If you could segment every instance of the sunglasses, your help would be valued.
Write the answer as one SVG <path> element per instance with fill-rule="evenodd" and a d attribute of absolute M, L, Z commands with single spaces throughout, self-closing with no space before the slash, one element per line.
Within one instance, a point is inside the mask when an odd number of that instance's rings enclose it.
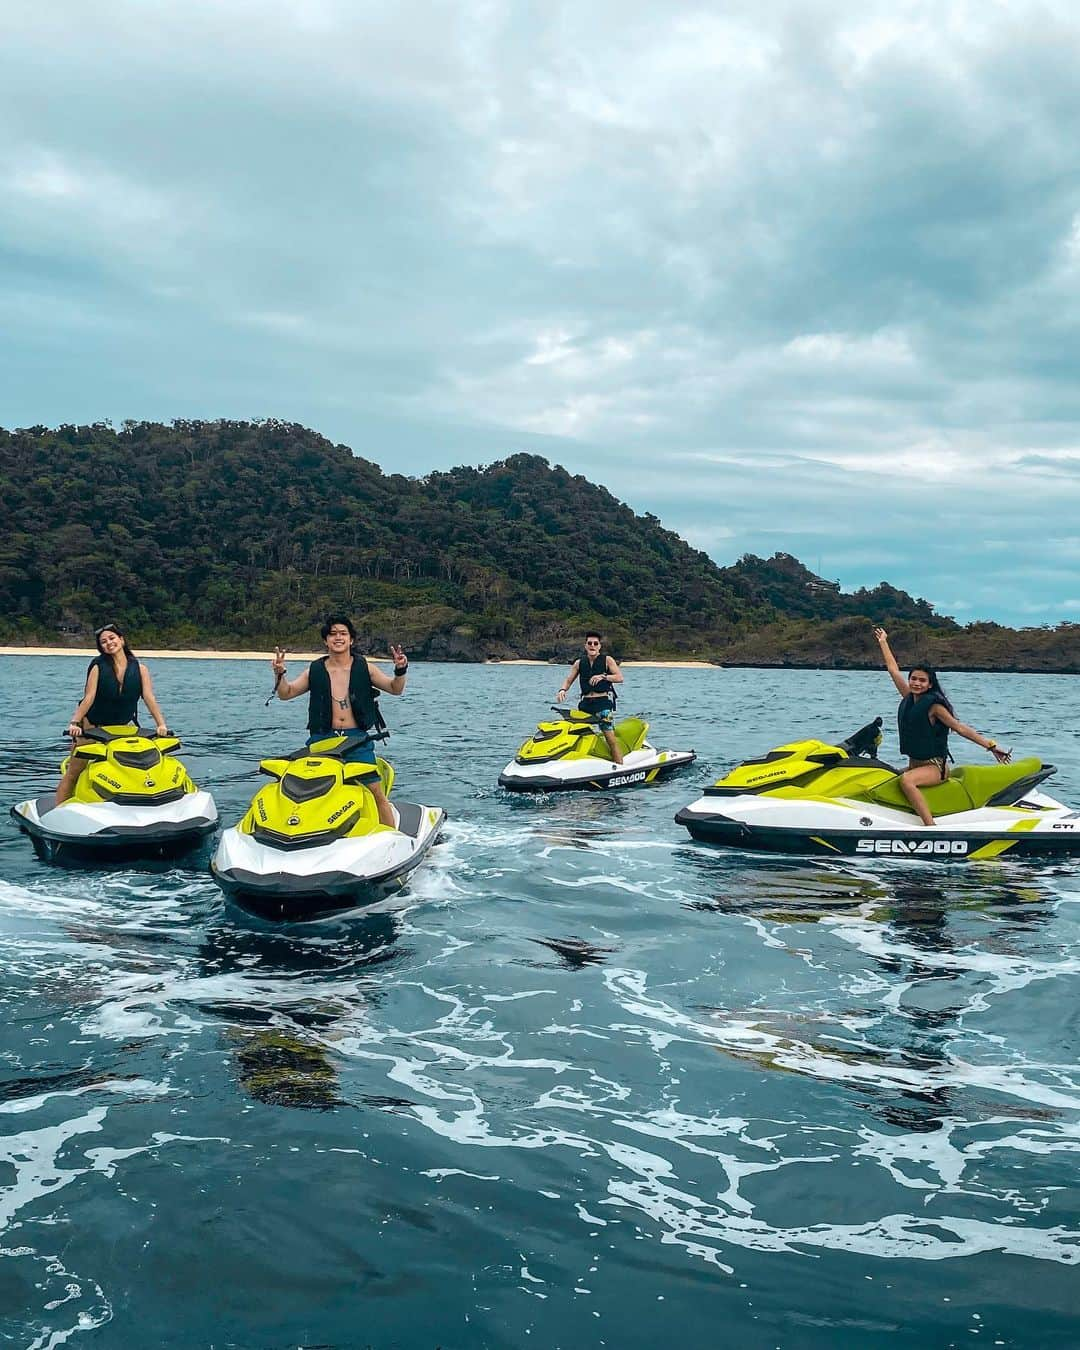
<path fill-rule="evenodd" d="M 108 623 L 95 629 L 93 634 L 96 639 L 106 632 L 113 632 L 120 636 L 120 631 L 115 623 Z"/>

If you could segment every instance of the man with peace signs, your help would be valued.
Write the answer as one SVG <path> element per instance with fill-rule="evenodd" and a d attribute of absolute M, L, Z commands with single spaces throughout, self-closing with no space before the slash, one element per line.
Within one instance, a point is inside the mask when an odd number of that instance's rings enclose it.
<path fill-rule="evenodd" d="M 314 661 L 296 680 L 286 678 L 285 649 L 277 647 L 271 663 L 275 676 L 275 691 L 279 699 L 288 700 L 309 693 L 308 745 L 335 734 L 378 730 L 385 726 L 377 707 L 375 690 L 399 696 L 404 692 L 409 660 L 400 646 L 391 645 L 390 652 L 395 664 L 392 679 L 376 665 L 352 651 L 356 635 L 351 619 L 336 613 L 327 619 L 320 631 L 327 649 L 327 655 Z M 363 782 L 375 798 L 380 822 L 393 828 L 396 822 L 377 770 L 374 742 L 368 739 L 364 744 L 352 747 L 345 756 L 348 762 L 370 764 L 373 773 Z"/>

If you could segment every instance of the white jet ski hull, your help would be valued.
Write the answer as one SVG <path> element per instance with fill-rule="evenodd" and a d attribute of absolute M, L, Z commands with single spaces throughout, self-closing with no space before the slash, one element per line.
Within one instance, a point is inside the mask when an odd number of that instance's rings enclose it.
<path fill-rule="evenodd" d="M 240 907 L 267 919 L 304 920 L 346 909 L 369 906 L 399 891 L 438 838 L 447 814 L 441 808 L 394 801 L 399 829 L 337 840 L 323 845 L 285 849 L 259 841 L 255 836 L 230 828 L 223 832 L 211 863 L 212 875 L 225 894 Z"/>
<path fill-rule="evenodd" d="M 510 762 L 499 776 L 499 785 L 509 791 L 522 792 L 549 792 L 565 790 L 609 790 L 646 785 L 662 779 L 694 762 L 697 754 L 693 751 L 658 751 L 646 741 L 640 748 L 626 755 L 621 766 L 600 757 L 570 758 L 522 764 L 515 760 Z"/>
<path fill-rule="evenodd" d="M 201 789 L 163 804 L 131 805 L 69 801 L 57 806 L 53 795 L 25 800 L 11 807 L 11 816 L 20 830 L 29 835 L 39 856 L 54 861 L 66 855 L 153 856 L 181 853 L 195 846 L 218 825 L 218 812 L 212 796 Z"/>
<path fill-rule="evenodd" d="M 1080 813 L 1039 791 L 1029 791 L 1020 803 L 1004 807 L 985 807 L 939 816 L 933 826 L 925 826 L 908 812 L 853 799 L 818 800 L 782 799 L 758 794 L 706 795 L 678 811 L 674 821 L 686 827 L 696 841 L 746 850 L 817 856 L 840 856 L 879 859 L 900 857 L 934 861 L 976 861 L 1003 857 L 1060 856 L 1080 853 Z"/>

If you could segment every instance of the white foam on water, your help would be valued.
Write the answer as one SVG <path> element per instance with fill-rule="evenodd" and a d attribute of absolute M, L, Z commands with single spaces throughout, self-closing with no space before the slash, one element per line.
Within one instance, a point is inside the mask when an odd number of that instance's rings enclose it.
<path fill-rule="evenodd" d="M 460 1176 L 483 1181 L 499 1181 L 503 1179 L 497 1174 L 479 1174 L 456 1168 L 434 1168 L 423 1170 L 418 1174 L 423 1176 L 438 1180 L 453 1176 Z"/>
<path fill-rule="evenodd" d="M 0 1114 L 24 1114 L 37 1110 L 51 1100 L 61 1098 L 77 1098 L 92 1093 L 110 1093 L 127 1096 L 142 1097 L 167 1095 L 170 1089 L 166 1084 L 152 1082 L 145 1079 L 119 1079 L 102 1081 L 69 1089 L 57 1089 L 0 1103 Z"/>
<path fill-rule="evenodd" d="M 652 894 L 654 884 L 647 882 L 633 882 L 618 876 L 607 874 L 595 874 L 588 877 L 573 879 L 567 878 L 545 877 L 545 880 L 558 890 L 572 890 L 606 886 L 634 895 L 646 897 Z"/>
<path fill-rule="evenodd" d="M 75 1319 L 67 1326 L 54 1326 L 42 1331 L 32 1340 L 26 1342 L 26 1350 L 51 1350 L 64 1345 L 74 1336 L 98 1329 L 112 1320 L 113 1309 L 100 1286 L 94 1280 L 74 1274 L 67 1269 L 59 1255 L 33 1252 L 30 1248 L 0 1248 L 0 1258 L 11 1260 L 28 1259 L 41 1268 L 34 1281 L 35 1286 L 45 1296 L 41 1305 L 43 1310 L 51 1314 L 65 1307 L 67 1316 Z M 28 1335 L 38 1319 L 31 1309 L 23 1309 L 24 1329 Z M 47 1297 L 53 1284 L 60 1287 L 63 1296 Z M 15 1332 L 14 1321 L 9 1318 L 7 1324 L 8 1332 Z"/>
<path fill-rule="evenodd" d="M 994 976 L 996 986 L 1002 991 L 1022 988 L 1033 980 L 1053 979 L 1080 973 L 1080 959 L 1074 957 L 1055 962 L 1041 960 L 1017 954 L 1003 954 L 982 950 L 970 945 L 948 950 L 935 949 L 929 951 L 896 940 L 888 929 L 854 916 L 832 916 L 830 922 L 835 933 L 868 956 L 893 962 L 904 960 L 916 967 L 931 967 L 936 970 Z"/>
<path fill-rule="evenodd" d="M 796 1252 L 806 1249 L 841 1251 L 883 1259 L 950 1260 L 992 1251 L 1071 1265 L 1080 1263 L 1080 1232 L 1056 1226 L 1044 1229 L 937 1214 L 914 1215 L 891 1213 L 858 1225 L 819 1223 L 809 1226 L 784 1227 L 748 1216 L 726 1213 L 719 1207 L 655 1180 L 631 1183 L 618 1178 L 609 1184 L 611 1199 L 602 1203 L 627 1206 L 645 1212 L 662 1229 L 660 1240 L 684 1245 L 691 1254 L 720 1265 L 720 1250 L 726 1245 L 762 1252 Z"/>
<path fill-rule="evenodd" d="M 855 1059 L 850 1051 L 816 1045 L 793 1036 L 776 1034 L 757 1019 L 733 1017 L 724 1021 L 701 1022 L 646 994 L 644 972 L 610 969 L 605 973 L 608 984 L 626 1012 L 667 1025 L 677 1034 L 765 1060 L 774 1067 L 859 1086 L 888 1087 L 911 1092 L 931 1092 L 950 1087 L 974 1087 L 1048 1107 L 1066 1110 L 1080 1110 L 1080 1086 L 1067 1085 L 1074 1090 L 1064 1091 L 1030 1076 L 1030 1072 L 1008 1066 L 965 1062 L 943 1049 L 941 1063 L 932 1066 L 885 1063 L 882 1048 L 863 1042 L 864 1060 Z M 1025 1069 L 1057 1070 L 1065 1066 L 1027 1064 Z M 610 1028 L 617 1031 L 635 1032 L 641 1029 L 635 1024 Z"/>
<path fill-rule="evenodd" d="M 546 860 L 561 852 L 579 852 L 586 847 L 590 854 L 619 859 L 628 853 L 657 851 L 670 855 L 671 843 L 661 839 L 649 839 L 643 840 L 621 839 L 613 840 L 603 834 L 581 837 L 568 837 L 564 839 L 553 839 L 536 854 L 539 859 Z"/>

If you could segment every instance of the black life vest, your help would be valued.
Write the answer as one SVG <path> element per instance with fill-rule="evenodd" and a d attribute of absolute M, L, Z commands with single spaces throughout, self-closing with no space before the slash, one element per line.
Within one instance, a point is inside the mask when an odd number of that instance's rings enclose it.
<path fill-rule="evenodd" d="M 578 674 L 582 700 L 587 698 L 591 705 L 596 706 L 602 698 L 610 702 L 613 709 L 616 705 L 616 695 L 614 686 L 607 678 L 597 685 L 591 684 L 592 676 L 606 674 L 607 670 L 607 654 L 602 648 L 593 662 L 584 651 L 578 659 Z"/>
<path fill-rule="evenodd" d="M 128 658 L 122 681 L 117 680 L 112 659 L 103 654 L 91 661 L 87 669 L 87 678 L 96 666 L 98 673 L 97 689 L 94 700 L 86 715 L 86 720 L 90 725 L 99 727 L 135 723 L 138 704 L 142 694 L 142 678 L 140 665 L 137 659 Z"/>
<path fill-rule="evenodd" d="M 349 700 L 357 726 L 364 730 L 385 730 L 385 723 L 377 707 L 375 691 L 366 659 L 354 654 L 349 677 Z M 325 734 L 333 730 L 330 679 L 326 664 L 329 657 L 322 657 L 309 665 L 309 703 L 308 730 L 313 734 Z"/>
<path fill-rule="evenodd" d="M 951 757 L 948 747 L 948 729 L 941 721 L 930 721 L 930 711 L 936 703 L 951 711 L 948 702 L 939 691 L 932 689 L 917 697 L 910 693 L 903 698 L 898 709 L 898 725 L 901 753 L 918 760 L 943 760 Z"/>

